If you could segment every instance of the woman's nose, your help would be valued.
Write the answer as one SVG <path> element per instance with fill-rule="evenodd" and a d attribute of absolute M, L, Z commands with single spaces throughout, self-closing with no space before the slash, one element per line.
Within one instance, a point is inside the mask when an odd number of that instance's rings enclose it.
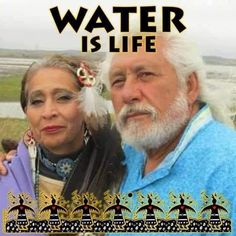
<path fill-rule="evenodd" d="M 57 109 L 56 104 L 53 103 L 53 101 L 46 101 L 44 104 L 43 110 L 42 113 L 42 117 L 46 119 L 49 119 L 57 115 Z"/>

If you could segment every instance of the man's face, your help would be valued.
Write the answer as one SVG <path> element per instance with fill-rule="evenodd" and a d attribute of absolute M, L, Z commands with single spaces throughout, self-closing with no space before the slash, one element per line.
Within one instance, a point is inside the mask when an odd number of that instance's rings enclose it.
<path fill-rule="evenodd" d="M 159 46 L 157 53 L 150 53 L 142 51 L 135 53 L 115 54 L 111 62 L 109 77 L 111 88 L 111 95 L 113 104 L 117 118 L 117 127 L 125 141 L 139 147 L 144 148 L 145 145 L 151 147 L 146 144 L 146 140 L 144 145 L 135 145 L 141 139 L 151 139 L 146 137 L 155 129 L 156 133 L 152 135 L 152 138 L 161 135 L 160 140 L 155 144 L 155 147 L 164 143 L 176 133 L 186 122 L 187 116 L 187 109 L 187 103 L 185 89 L 181 88 L 180 83 L 178 79 L 174 68 L 165 58 L 162 52 L 161 40 L 158 40 Z M 134 141 L 129 140 L 136 136 Z M 174 128 L 172 123 L 176 124 Z M 152 140 L 147 141 L 152 143 Z"/>

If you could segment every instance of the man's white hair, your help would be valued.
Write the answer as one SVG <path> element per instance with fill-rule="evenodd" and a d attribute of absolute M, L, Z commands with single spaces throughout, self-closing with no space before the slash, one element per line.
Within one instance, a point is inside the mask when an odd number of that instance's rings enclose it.
<path fill-rule="evenodd" d="M 163 41 L 165 46 L 163 53 L 168 62 L 172 64 L 176 70 L 177 76 L 182 84 L 185 85 L 189 77 L 194 72 L 198 78 L 200 91 L 198 101 L 204 102 L 208 104 L 212 113 L 213 117 L 217 120 L 226 124 L 232 127 L 234 127 L 233 121 L 230 119 L 231 113 L 230 108 L 233 102 L 232 93 L 228 91 L 223 89 L 215 90 L 211 89 L 211 84 L 207 80 L 206 71 L 205 66 L 203 60 L 198 51 L 194 43 L 186 38 L 182 34 L 169 32 L 158 32 L 154 34 L 164 40 Z M 106 58 L 102 64 L 102 69 L 100 75 L 109 90 L 110 89 L 109 76 L 109 71 L 113 53 L 107 53 Z M 129 36 L 136 35 L 140 35 L 145 36 L 145 33 L 139 33 L 135 32 L 129 32 Z"/>

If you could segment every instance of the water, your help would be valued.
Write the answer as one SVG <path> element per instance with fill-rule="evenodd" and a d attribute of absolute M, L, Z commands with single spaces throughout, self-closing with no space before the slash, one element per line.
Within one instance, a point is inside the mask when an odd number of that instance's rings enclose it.
<path fill-rule="evenodd" d="M 222 95 L 226 94 L 225 95 L 225 98 L 229 97 L 229 96 L 233 98 L 234 104 L 234 108 L 236 108 L 236 66 L 230 66 L 212 65 L 208 65 L 206 66 L 207 74 L 207 81 L 214 90 L 218 91 L 222 91 Z"/>
<path fill-rule="evenodd" d="M 19 102 L 0 102 L 0 117 L 17 118 L 21 118 L 21 119 L 25 118 L 25 116 L 23 112 Z"/>
<path fill-rule="evenodd" d="M 13 74 L 18 73 L 24 73 L 29 66 L 30 64 L 31 66 L 32 62 L 36 61 L 39 59 L 34 59 L 14 58 L 6 58 L 0 57 L 0 76 L 5 75 Z"/>

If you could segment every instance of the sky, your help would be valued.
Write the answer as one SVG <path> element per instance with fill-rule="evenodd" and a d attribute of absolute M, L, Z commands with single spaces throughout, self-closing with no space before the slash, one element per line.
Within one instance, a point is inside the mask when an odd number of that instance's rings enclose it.
<path fill-rule="evenodd" d="M 187 28 L 185 32 L 198 46 L 203 55 L 221 56 L 228 58 L 236 58 L 236 16 L 235 12 L 236 8 L 236 0 L 138 0 L 99 0 L 95 1 L 87 0 L 20 0 L 0 0 L 0 48 L 19 49 L 61 50 L 73 49 L 80 50 L 81 40 L 81 35 L 89 35 L 84 29 L 99 4 L 116 30 L 120 28 L 119 14 L 112 13 L 112 6 L 157 6 L 157 11 L 154 18 L 159 22 L 162 6 L 171 6 L 180 7 L 184 12 L 182 22 Z M 82 23 L 78 33 L 74 32 L 72 28 L 67 26 L 63 33 L 59 34 L 49 9 L 57 6 L 63 17 L 68 9 L 77 17 L 80 6 L 89 9 Z M 102 42 L 105 46 L 108 36 L 103 28 L 102 30 L 95 29 L 90 37 L 100 34 Z"/>

